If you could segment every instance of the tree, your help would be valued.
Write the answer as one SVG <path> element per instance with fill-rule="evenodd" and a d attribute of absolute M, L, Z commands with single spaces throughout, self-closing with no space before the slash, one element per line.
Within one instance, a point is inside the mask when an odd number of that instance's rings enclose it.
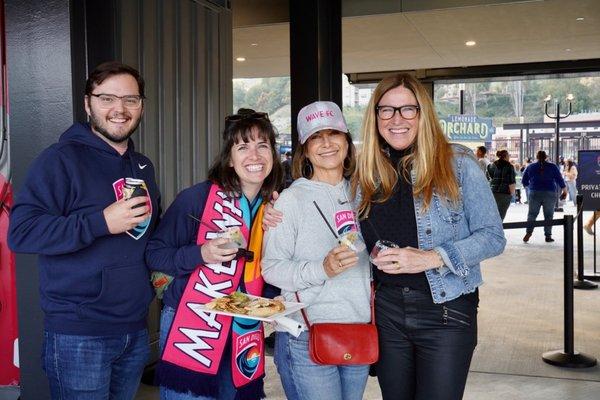
<path fill-rule="evenodd" d="M 241 83 L 234 80 L 233 85 L 233 113 L 240 108 L 244 107 L 245 108 L 249 108 L 249 105 L 245 102 L 246 94 L 246 90 Z"/>
<path fill-rule="evenodd" d="M 358 105 L 354 107 L 344 107 L 343 112 L 348 128 L 354 140 L 360 140 L 361 135 L 362 131 L 362 125 L 364 114 L 366 107 Z"/>
<path fill-rule="evenodd" d="M 517 117 L 523 115 L 523 103 L 524 95 L 522 81 L 512 81 L 507 83 L 507 89 L 511 97 L 513 107 L 514 115 Z"/>
<path fill-rule="evenodd" d="M 282 77 L 280 78 L 265 78 L 261 79 L 261 82 L 249 88 L 245 95 L 244 101 L 239 103 L 245 104 L 249 107 L 262 112 L 272 113 L 290 102 L 290 81 L 289 77 Z"/>

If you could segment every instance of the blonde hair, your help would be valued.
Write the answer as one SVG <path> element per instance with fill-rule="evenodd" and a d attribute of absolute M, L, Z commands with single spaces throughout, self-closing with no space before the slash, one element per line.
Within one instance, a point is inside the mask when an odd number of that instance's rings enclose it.
<path fill-rule="evenodd" d="M 381 80 L 372 95 L 366 110 L 362 128 L 362 148 L 357 164 L 357 173 L 351 182 L 354 195 L 360 186 L 362 197 L 358 209 L 360 217 L 367 217 L 372 203 L 382 203 L 388 200 L 393 193 L 393 189 L 399 177 L 399 173 L 384 152 L 387 144 L 378 131 L 377 124 L 376 107 L 383 96 L 390 90 L 401 86 L 411 91 L 414 95 L 420 108 L 418 116 L 417 133 L 414 142 L 410 145 L 409 154 L 401 160 L 401 168 L 404 177 L 410 182 L 410 169 L 414 171 L 416 177 L 413 187 L 413 196 L 423 196 L 425 210 L 429 207 L 434 191 L 455 203 L 459 200 L 459 188 L 453 170 L 453 151 L 442 130 L 437 118 L 431 98 L 421 83 L 409 74 L 397 74 Z"/>

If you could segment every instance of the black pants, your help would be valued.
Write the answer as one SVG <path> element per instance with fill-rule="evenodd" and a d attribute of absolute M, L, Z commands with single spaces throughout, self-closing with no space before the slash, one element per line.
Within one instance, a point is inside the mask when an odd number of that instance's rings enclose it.
<path fill-rule="evenodd" d="M 434 304 L 430 293 L 403 287 L 382 285 L 377 289 L 375 308 L 379 336 L 380 356 L 377 366 L 377 375 L 384 400 L 458 400 L 462 398 L 473 352 L 477 342 L 477 318 L 478 292 L 468 294 L 443 304 Z"/>
<path fill-rule="evenodd" d="M 493 192 L 493 195 L 497 205 L 498 210 L 502 221 L 505 218 L 507 211 L 510 206 L 512 198 L 512 195 L 509 193 L 499 193 Z"/>

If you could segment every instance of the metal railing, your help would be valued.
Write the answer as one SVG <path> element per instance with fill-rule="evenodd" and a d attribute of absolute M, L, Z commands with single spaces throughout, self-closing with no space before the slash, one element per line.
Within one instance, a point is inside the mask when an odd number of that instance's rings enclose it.
<path fill-rule="evenodd" d="M 564 349 L 555 350 L 543 353 L 542 358 L 544 362 L 556 366 L 571 368 L 586 368 L 595 366 L 597 362 L 595 358 L 575 351 L 574 346 L 574 285 L 573 278 L 574 270 L 573 265 L 574 259 L 573 255 L 574 243 L 573 237 L 574 219 L 573 215 L 566 215 L 561 219 L 554 219 L 550 221 L 518 222 L 510 222 L 502 224 L 504 229 L 520 229 L 529 227 L 554 226 L 563 226 L 564 234 L 564 284 L 563 288 L 564 302 Z M 581 218 L 578 218 L 578 223 L 581 223 Z M 582 255 L 582 250 L 578 252 Z M 580 212 L 577 216 L 581 216 Z M 578 243 L 582 243 L 581 239 Z"/>

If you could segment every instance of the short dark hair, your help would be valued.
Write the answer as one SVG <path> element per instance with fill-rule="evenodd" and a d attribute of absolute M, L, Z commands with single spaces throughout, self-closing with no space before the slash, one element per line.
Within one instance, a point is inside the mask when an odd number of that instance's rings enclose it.
<path fill-rule="evenodd" d="M 487 148 L 484 146 L 478 146 L 477 149 L 478 150 L 482 152 L 484 156 L 486 153 L 487 155 Z"/>
<path fill-rule="evenodd" d="M 297 147 L 294 153 L 292 164 L 292 175 L 293 179 L 297 179 L 303 177 L 307 179 L 311 179 L 314 173 L 314 168 L 307 155 L 308 139 L 305 143 Z M 353 143 L 351 135 L 349 132 L 345 133 L 341 132 L 345 135 L 348 146 L 347 154 L 343 161 L 343 168 L 344 166 L 343 175 L 345 179 L 350 179 L 356 170 L 356 149 Z"/>
<path fill-rule="evenodd" d="M 545 151 L 541 150 L 540 150 L 537 152 L 536 159 L 540 161 L 545 161 L 547 159 L 547 155 Z"/>
<path fill-rule="evenodd" d="M 131 75 L 137 82 L 140 96 L 145 97 L 145 83 L 139 72 L 135 68 L 117 61 L 109 61 L 100 64 L 91 72 L 86 82 L 85 93 L 86 96 L 91 95 L 93 90 L 99 85 L 107 79 L 113 76 L 125 74 Z"/>
<path fill-rule="evenodd" d="M 247 143 L 251 140 L 253 127 L 257 129 L 259 133 L 259 137 L 265 140 L 270 144 L 273 161 L 273 165 L 271 171 L 262 184 L 260 191 L 260 195 L 264 201 L 268 201 L 273 191 L 280 189 L 283 183 L 283 170 L 277 153 L 275 139 L 276 136 L 275 129 L 266 115 L 263 118 L 262 113 L 247 113 L 242 111 L 232 117 L 240 117 L 227 121 L 231 116 L 226 119 L 225 128 L 222 134 L 223 145 L 219 154 L 210 168 L 208 174 L 208 179 L 217 184 L 226 192 L 236 196 L 241 196 L 242 192 L 240 181 L 233 167 L 230 166 L 231 156 L 231 150 L 235 144 L 241 141 Z"/>
<path fill-rule="evenodd" d="M 508 150 L 504 149 L 500 150 L 499 149 L 496 153 L 496 156 L 500 159 L 502 159 L 508 156 L 509 154 Z"/>

